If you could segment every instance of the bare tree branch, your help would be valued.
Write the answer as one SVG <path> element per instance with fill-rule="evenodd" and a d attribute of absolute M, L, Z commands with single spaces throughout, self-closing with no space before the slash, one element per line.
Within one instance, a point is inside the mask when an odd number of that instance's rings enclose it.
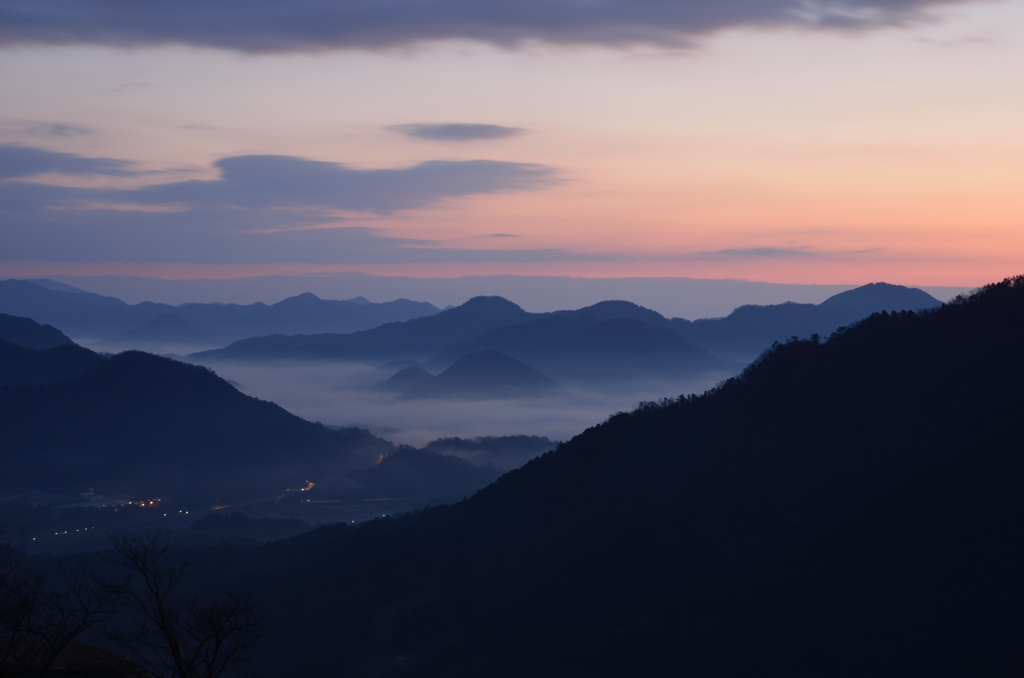
<path fill-rule="evenodd" d="M 0 541 L 0 674 L 13 669 L 28 676 L 41 676 L 47 673 L 59 654 L 89 628 L 108 619 L 116 609 L 119 594 L 88 568 L 60 569 L 57 587 L 46 587 L 47 573 L 29 565 L 24 554 Z"/>
<path fill-rule="evenodd" d="M 117 563 L 131 572 L 131 578 L 124 586 L 123 593 L 127 606 L 136 612 L 130 628 L 111 633 L 110 637 L 121 645 L 138 665 L 155 678 L 214 678 L 226 675 L 248 660 L 248 654 L 262 637 L 262 621 L 251 595 L 226 592 L 213 603 L 201 604 L 196 597 L 182 598 L 176 592 L 186 578 L 188 562 L 172 561 L 167 554 L 167 544 L 158 534 L 144 536 L 124 535 L 111 537 Z"/>

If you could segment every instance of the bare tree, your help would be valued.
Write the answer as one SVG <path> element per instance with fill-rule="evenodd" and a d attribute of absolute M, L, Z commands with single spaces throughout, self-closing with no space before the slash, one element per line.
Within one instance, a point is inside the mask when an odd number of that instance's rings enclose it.
<path fill-rule="evenodd" d="M 29 629 L 32 608 L 41 591 L 43 575 L 24 567 L 25 554 L 14 549 L 10 544 L 0 541 L 0 673 L 10 673 L 22 667 L 28 661 Z"/>
<path fill-rule="evenodd" d="M 116 609 L 119 595 L 110 586 L 89 569 L 81 566 L 74 568 L 61 567 L 57 573 L 49 573 L 54 587 L 47 587 L 47 573 L 29 564 L 25 554 L 12 548 L 8 543 L 0 542 L 0 675 L 13 674 L 41 677 L 47 673 L 60 653 L 89 628 L 108 619 Z"/>
<path fill-rule="evenodd" d="M 250 594 L 225 592 L 213 603 L 202 605 L 196 597 L 180 597 L 178 588 L 186 579 L 189 564 L 184 560 L 172 561 L 167 554 L 168 545 L 159 534 L 140 536 L 113 536 L 111 540 L 116 556 L 115 562 L 128 570 L 130 574 L 121 591 L 128 607 L 136 613 L 129 628 L 110 632 L 110 637 L 128 651 L 133 661 L 154 678 L 213 678 L 227 674 L 248 660 L 248 654 L 262 637 L 262 620 Z"/>

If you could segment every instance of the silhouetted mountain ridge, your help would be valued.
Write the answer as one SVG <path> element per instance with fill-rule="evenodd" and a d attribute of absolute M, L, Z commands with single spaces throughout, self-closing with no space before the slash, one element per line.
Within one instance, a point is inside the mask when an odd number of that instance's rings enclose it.
<path fill-rule="evenodd" d="M 0 314 L 0 386 L 7 386 L 54 383 L 77 376 L 103 361 L 103 357 L 77 345 L 57 329 L 47 325 L 41 325 L 30 319 Z"/>
<path fill-rule="evenodd" d="M 915 666 L 927 675 L 1008 674 L 1023 662 L 1013 648 L 1020 629 L 1024 527 L 1024 352 L 1024 281 L 1024 277 L 1005 281 L 928 313 L 877 314 L 823 342 L 808 340 L 778 344 L 741 374 L 706 394 L 646 404 L 616 416 L 503 477 L 465 502 L 359 528 L 325 529 L 292 542 L 302 561 L 250 579 L 276 618 L 275 652 L 303 659 L 280 672 L 387 673 L 396 648 L 414 658 L 409 675 L 876 675 L 902 675 Z M 290 608 L 315 596 L 322 601 L 322 614 Z M 342 600 L 349 616 L 335 614 Z"/>
<path fill-rule="evenodd" d="M 814 334 L 827 336 L 840 327 L 852 324 L 876 312 L 887 311 L 919 310 L 937 307 L 942 303 L 921 290 L 883 283 L 873 283 L 832 296 L 819 305 L 788 302 L 783 304 L 764 306 L 746 305 L 738 308 L 725 318 L 695 320 L 671 319 L 671 328 L 697 345 L 722 358 L 746 362 L 751 361 L 775 341 L 785 341 L 793 337 L 807 338 Z"/>
<path fill-rule="evenodd" d="M 604 319 L 583 309 L 577 312 L 552 314 L 517 326 L 497 328 L 470 341 L 452 345 L 429 361 L 427 366 L 442 366 L 465 352 L 496 350 L 522 361 L 558 379 L 569 381 L 608 381 L 650 378 L 683 378 L 710 371 L 735 372 L 739 366 L 717 359 L 666 327 L 667 321 L 655 325 L 633 317 Z M 620 302 L 610 302 L 604 309 L 625 310 L 627 315 L 647 316 L 653 312 Z M 634 313 L 634 308 L 647 313 Z"/>
<path fill-rule="evenodd" d="M 70 379 L 82 374 L 105 360 L 102 356 L 74 344 L 67 344 L 45 349 L 37 349 L 29 348 L 0 339 L 0 386 L 37 385 L 54 383 Z"/>
<path fill-rule="evenodd" d="M 42 325 L 26 317 L 19 317 L 0 313 L 0 339 L 22 346 L 33 349 L 48 349 L 63 345 L 73 344 L 72 340 L 65 335 L 59 330 L 49 325 Z"/>
<path fill-rule="evenodd" d="M 333 431 L 291 415 L 277 405 L 243 395 L 210 370 L 139 352 L 126 352 L 105 360 L 77 378 L 51 385 L 0 388 L 0 408 L 8 422 L 0 442 L 0 455 L 5 467 L 3 486 L 78 491 L 93 485 L 101 492 L 224 498 L 279 489 L 288 477 L 346 472 L 351 467 L 365 465 L 393 447 L 365 431 L 350 429 Z"/>
<path fill-rule="evenodd" d="M 826 334 L 881 310 L 911 310 L 940 304 L 921 290 L 879 283 L 841 293 L 819 305 L 789 303 L 771 306 L 742 306 L 725 318 L 699 320 L 667 319 L 656 312 L 626 301 L 608 301 L 573 311 L 530 313 L 499 297 L 479 297 L 433 316 L 346 335 L 284 336 L 256 337 L 196 355 L 199 359 L 259 360 L 278 359 L 349 360 L 377 362 L 410 359 L 426 362 L 435 371 L 446 369 L 465 353 L 498 350 L 562 381 L 619 381 L 625 379 L 684 379 L 712 373 L 732 374 L 776 341 Z"/>
<path fill-rule="evenodd" d="M 131 305 L 114 298 L 35 282 L 11 279 L 0 282 L 0 311 L 51 324 L 75 336 L 93 340 L 106 339 L 105 345 L 114 348 L 142 348 L 201 342 L 207 345 L 216 345 L 251 336 L 285 332 L 290 333 L 351 332 L 436 313 L 439 309 L 428 303 L 401 299 L 384 303 L 370 303 L 364 298 L 343 301 L 323 300 L 308 292 L 271 305 L 260 303 L 246 305 L 189 303 L 177 306 L 148 302 Z M 183 334 L 180 325 L 153 323 L 157 318 L 174 314 L 191 324 L 190 332 Z"/>
<path fill-rule="evenodd" d="M 523 323 L 535 317 L 511 302 L 499 297 L 476 297 L 457 307 L 429 316 L 398 323 L 391 323 L 367 330 L 344 335 L 334 334 L 256 337 L 235 342 L 226 348 L 198 353 L 198 358 L 251 360 L 282 359 L 384 360 L 407 359 L 421 360 L 429 357 L 452 342 L 465 340 L 495 327 Z"/>

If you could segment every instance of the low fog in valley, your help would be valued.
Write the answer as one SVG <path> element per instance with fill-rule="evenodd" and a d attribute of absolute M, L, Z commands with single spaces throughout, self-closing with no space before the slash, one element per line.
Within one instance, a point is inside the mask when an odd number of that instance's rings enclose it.
<path fill-rule="evenodd" d="M 701 393 L 731 375 L 724 373 L 679 383 L 664 381 L 626 383 L 602 390 L 567 387 L 553 395 L 509 400 L 409 400 L 373 388 L 396 371 L 353 362 L 280 362 L 265 364 L 226 362 L 209 362 L 208 366 L 248 395 L 275 402 L 296 415 L 331 426 L 359 426 L 395 443 L 419 446 L 437 438 L 517 435 L 521 434 L 545 436 L 553 440 L 566 440 L 617 412 L 632 409 L 638 402 L 691 393 Z"/>

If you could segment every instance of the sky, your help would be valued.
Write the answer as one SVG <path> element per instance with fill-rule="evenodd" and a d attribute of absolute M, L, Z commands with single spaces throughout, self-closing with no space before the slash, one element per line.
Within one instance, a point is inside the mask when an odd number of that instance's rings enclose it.
<path fill-rule="evenodd" d="M 125 3 L 121 0 L 0 0 L 0 277 L 103 276 L 204 279 L 345 274 L 423 278 L 488 275 L 739 279 L 841 286 L 875 281 L 928 286 L 973 287 L 1024 271 L 1024 4 L 1018 1 L 810 0 L 353 0 L 346 2 L 240 0 Z"/>

